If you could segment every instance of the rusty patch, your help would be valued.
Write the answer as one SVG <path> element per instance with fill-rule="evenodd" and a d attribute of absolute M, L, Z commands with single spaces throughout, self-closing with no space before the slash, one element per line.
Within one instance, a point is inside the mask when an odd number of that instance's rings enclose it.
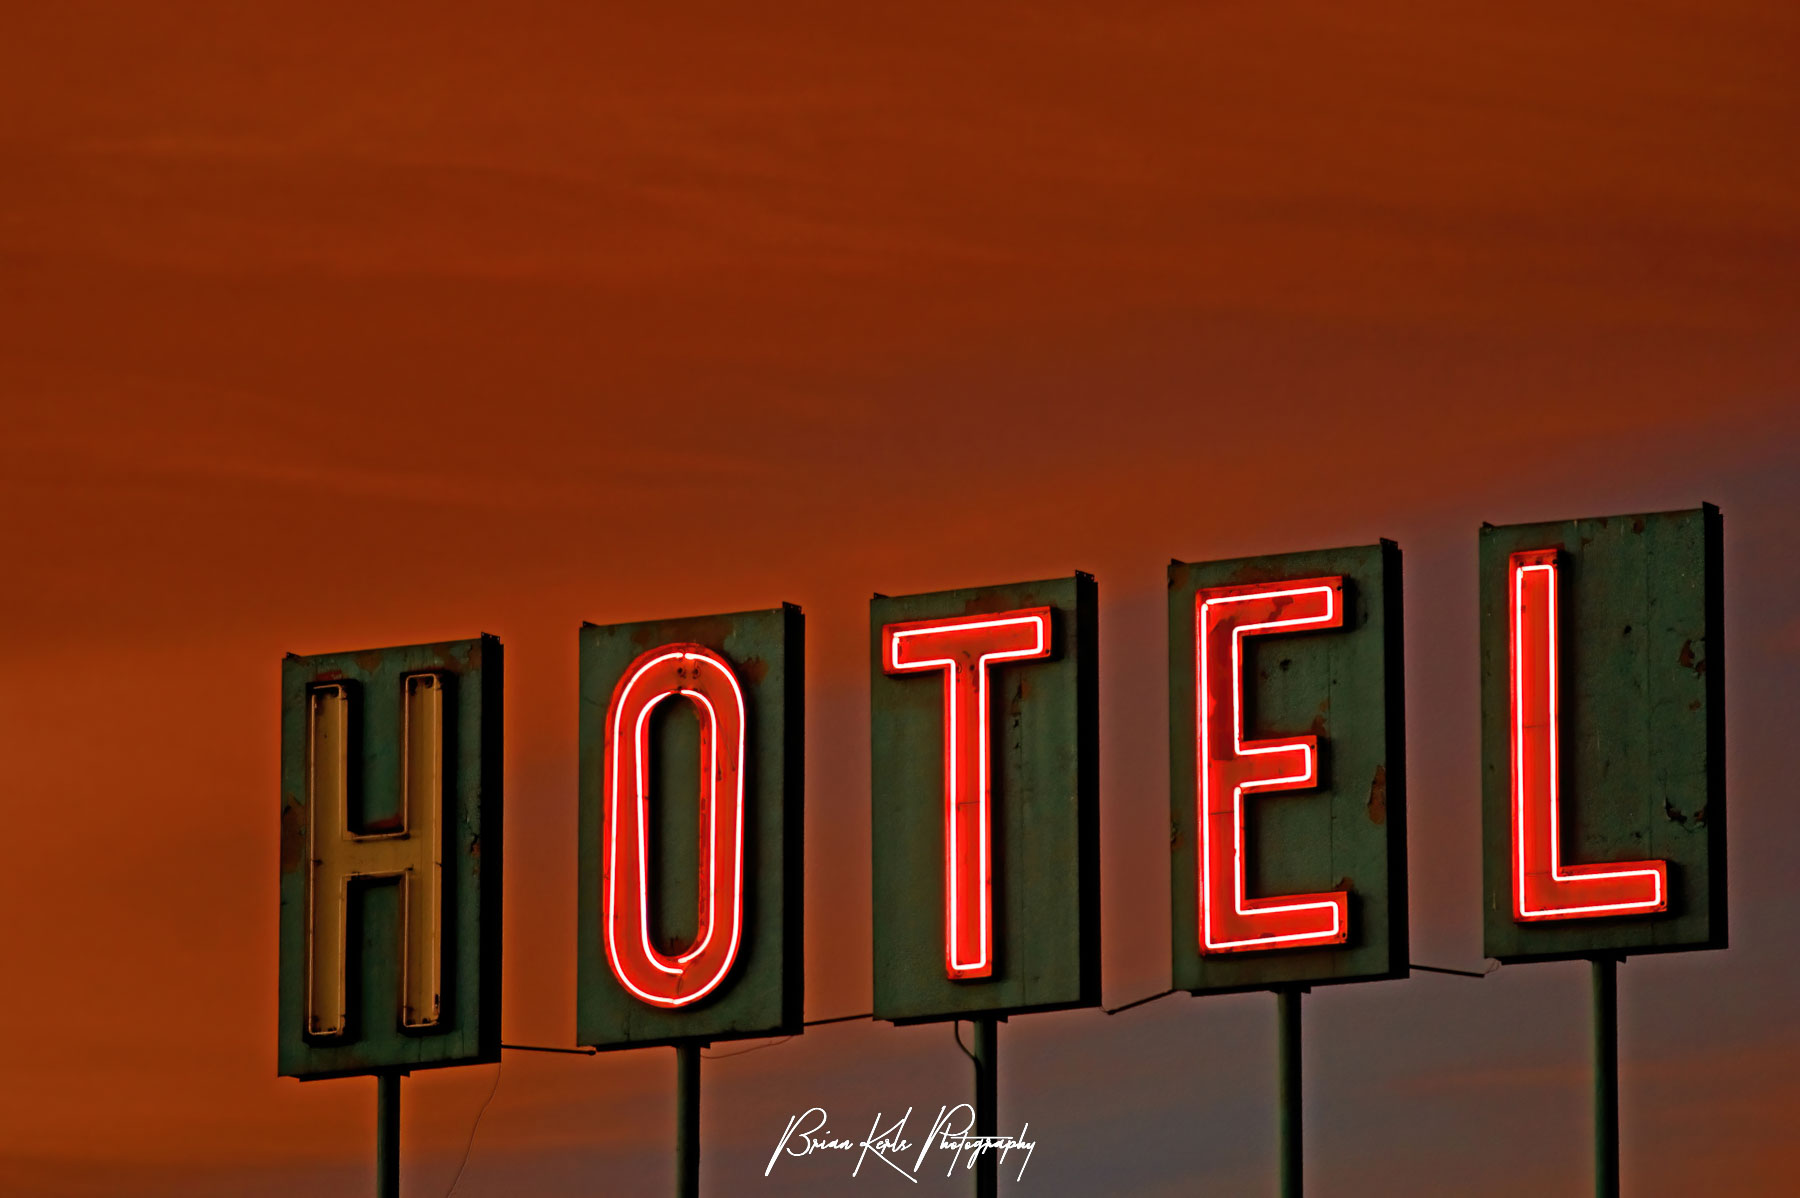
<path fill-rule="evenodd" d="M 768 663 L 760 656 L 747 658 L 738 664 L 738 673 L 745 682 L 753 686 L 761 684 L 767 675 L 768 669 Z"/>
<path fill-rule="evenodd" d="M 1386 775 L 1385 764 L 1377 764 L 1372 777 L 1367 805 L 1367 812 L 1370 822 L 1378 826 L 1385 823 L 1386 807 Z"/>
<path fill-rule="evenodd" d="M 1636 534 L 1642 534 L 1645 530 L 1645 519 L 1641 516 L 1633 517 L 1632 526 L 1632 532 Z"/>
<path fill-rule="evenodd" d="M 1695 663 L 1691 640 L 1685 640 L 1678 655 L 1677 664 L 1684 668 L 1693 668 Z"/>
<path fill-rule="evenodd" d="M 1256 558 L 1242 560 L 1228 573 L 1223 585 L 1251 585 L 1282 580 L 1291 571 L 1291 566 L 1277 558 Z"/>
<path fill-rule="evenodd" d="M 1687 817 L 1672 804 L 1665 800 L 1664 807 L 1665 818 L 1681 826 L 1687 825 Z"/>
<path fill-rule="evenodd" d="M 382 658 L 380 651 L 369 651 L 355 655 L 353 659 L 359 669 L 367 673 L 373 673 L 379 669 Z"/>
<path fill-rule="evenodd" d="M 677 641 L 698 643 L 722 652 L 724 644 L 735 630 L 735 624 L 728 618 L 714 617 L 679 621 L 682 628 L 682 636 L 671 636 L 668 630 L 671 622 L 659 621 L 642 625 L 632 632 L 632 642 L 642 648 L 649 649 Z"/>
<path fill-rule="evenodd" d="M 965 602 L 961 614 L 968 615 L 990 614 L 1014 609 L 1035 607 L 1044 605 L 1035 593 L 1025 592 L 1008 595 L 995 590 L 986 589 Z"/>
<path fill-rule="evenodd" d="M 280 849 L 280 872 L 284 874 L 295 872 L 305 858 L 306 825 L 304 808 L 290 796 L 284 796 L 281 814 Z"/>

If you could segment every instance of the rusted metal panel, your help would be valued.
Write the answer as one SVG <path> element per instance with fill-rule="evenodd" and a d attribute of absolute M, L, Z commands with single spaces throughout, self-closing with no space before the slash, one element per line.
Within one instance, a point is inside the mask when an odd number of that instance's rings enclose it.
<path fill-rule="evenodd" d="M 606 1050 L 798 1033 L 803 1025 L 804 617 L 796 606 L 773 610 L 610 625 L 583 625 L 580 636 L 577 1042 Z M 638 944 L 607 937 L 620 912 L 607 899 L 638 895 L 639 866 L 628 853 L 642 827 L 642 955 L 614 964 L 613 948 L 638 954 Z M 686 973 L 667 996 L 652 989 L 645 998 L 628 985 L 635 969 L 658 975 L 656 961 L 679 962 L 691 952 L 690 973 L 710 967 L 702 986 L 682 992 Z M 632 823 L 620 834 L 625 860 L 607 854 L 608 780 L 614 766 L 609 713 L 621 716 L 617 744 L 625 772 L 612 776 L 619 800 L 613 818 Z M 728 865 L 742 844 L 742 909 L 707 910 L 709 892 L 728 902 L 739 892 Z M 659 670 L 669 674 L 646 701 L 634 689 L 634 678 L 656 678 Z M 729 837 L 728 821 L 741 793 L 742 839 Z M 741 713 L 742 767 L 729 755 Z M 619 889 L 608 889 L 615 870 Z"/>
<path fill-rule="evenodd" d="M 1171 562 L 1169 573 L 1172 970 L 1174 988 L 1207 993 L 1398 978 L 1408 972 L 1408 945 L 1401 554 L 1395 543 L 1199 563 Z M 1248 900 L 1300 894 L 1345 895 L 1340 941 L 1299 947 L 1255 943 L 1202 951 L 1198 667 L 1200 598 L 1237 588 L 1284 590 L 1296 580 L 1329 580 L 1340 605 L 1331 622 L 1309 630 L 1272 629 L 1241 638 L 1242 734 L 1245 746 L 1307 736 L 1316 739 L 1316 786 L 1246 792 L 1242 805 L 1244 892 Z"/>
<path fill-rule="evenodd" d="M 288 658 L 283 661 L 278 1073 L 308 1078 L 497 1061 L 500 1027 L 502 645 L 485 635 L 472 640 Z"/>
<path fill-rule="evenodd" d="M 1718 509 L 1709 505 L 1693 510 L 1495 527 L 1480 530 L 1484 940 L 1486 954 L 1505 962 L 1725 947 L 1728 941 L 1725 795 L 1722 522 Z M 1515 702 L 1509 656 L 1509 561 L 1532 551 L 1555 571 L 1558 804 L 1554 832 L 1560 857 L 1568 865 L 1663 862 L 1667 891 L 1661 908 L 1622 914 L 1586 913 L 1567 918 L 1523 919 L 1515 909 L 1514 752 L 1509 714 Z"/>
<path fill-rule="evenodd" d="M 898 1023 L 986 1016 L 1095 1005 L 1100 1001 L 1098 807 L 1097 588 L 1091 575 L 898 597 L 877 596 L 871 603 L 872 803 L 874 1015 Z M 883 660 L 884 629 L 975 616 L 1043 612 L 1048 620 L 1043 654 L 990 662 L 990 931 L 986 972 L 969 968 L 952 977 L 946 889 L 947 839 L 947 670 L 894 670 Z"/>

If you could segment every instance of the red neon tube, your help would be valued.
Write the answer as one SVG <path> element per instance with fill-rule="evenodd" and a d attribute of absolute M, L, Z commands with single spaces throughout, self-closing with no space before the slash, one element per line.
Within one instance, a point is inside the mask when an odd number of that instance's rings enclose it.
<path fill-rule="evenodd" d="M 608 960 L 621 985 L 646 1003 L 671 1009 L 693 1003 L 715 990 L 730 971 L 743 934 L 744 765 L 746 721 L 744 696 L 730 665 L 718 654 L 698 644 L 669 644 L 642 654 L 628 667 L 614 691 L 607 717 L 604 771 L 603 868 L 604 934 Z M 694 942 L 678 956 L 661 953 L 651 943 L 649 934 L 647 769 L 649 761 L 648 720 L 657 703 L 675 696 L 694 704 L 700 723 L 699 751 L 701 772 L 698 917 Z"/>
<path fill-rule="evenodd" d="M 897 623 L 883 626 L 882 658 L 884 670 L 891 674 L 940 670 L 944 675 L 944 738 L 946 970 L 951 979 L 991 977 L 994 961 L 990 839 L 992 803 L 990 665 L 995 662 L 1049 657 L 1051 608 L 1043 607 L 987 615 Z"/>
<path fill-rule="evenodd" d="M 1577 865 L 1561 860 L 1559 617 L 1557 550 L 1547 549 L 1510 554 L 1508 573 L 1509 617 L 1509 734 L 1515 918 L 1519 922 L 1612 916 L 1667 910 L 1667 865 L 1662 861 Z"/>
<path fill-rule="evenodd" d="M 1243 637 L 1341 627 L 1343 623 L 1342 577 L 1333 576 L 1286 582 L 1201 589 L 1196 598 L 1197 759 L 1200 873 L 1198 892 L 1199 950 L 1207 954 L 1339 944 L 1348 936 L 1348 897 L 1345 891 L 1258 898 L 1246 895 L 1244 801 L 1246 794 L 1309 788 L 1318 784 L 1317 738 L 1309 735 L 1246 742 L 1243 738 Z"/>

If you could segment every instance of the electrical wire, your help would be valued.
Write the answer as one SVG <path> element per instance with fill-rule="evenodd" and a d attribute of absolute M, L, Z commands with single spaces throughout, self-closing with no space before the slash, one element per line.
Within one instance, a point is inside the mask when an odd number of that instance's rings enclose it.
<path fill-rule="evenodd" d="M 960 1035 L 960 1020 L 954 1020 L 953 1025 L 953 1035 L 958 1047 L 979 1070 L 980 1063 L 971 1051 L 964 1045 Z"/>
<path fill-rule="evenodd" d="M 503 1061 L 497 1064 L 493 1083 L 486 1099 L 479 1110 L 472 1126 L 461 1160 L 448 1188 L 445 1192 L 445 1198 L 450 1198 L 458 1186 L 469 1159 L 482 1119 L 497 1093 L 503 1069 Z"/>
<path fill-rule="evenodd" d="M 599 1049 L 589 1046 L 569 1047 L 503 1043 L 502 1050 L 590 1056 L 596 1055 Z M 803 1021 L 803 1027 L 813 1027 L 873 1018 L 872 1013 L 865 1012 Z M 708 1054 L 709 1060 L 738 1055 L 755 1049 L 746 1049 L 739 1052 Z M 774 1043 L 781 1043 L 794 1037 L 787 1035 Z M 773 1047 L 769 1044 L 758 1047 Z"/>
<path fill-rule="evenodd" d="M 1500 967 L 1500 962 L 1494 960 L 1482 971 L 1475 971 L 1445 967 L 1409 963 L 1409 968 L 1418 971 L 1473 978 L 1479 980 L 1491 974 Z"/>
<path fill-rule="evenodd" d="M 864 1019 L 873 1019 L 872 1013 L 860 1013 L 851 1015 L 837 1016 L 805 1021 L 804 1026 L 808 1027 L 825 1025 Z"/>
<path fill-rule="evenodd" d="M 734 1051 L 718 1053 L 702 1051 L 701 1056 L 706 1059 L 723 1059 L 746 1054 L 782 1045 L 795 1037 L 789 1035 L 747 1048 L 739 1049 Z"/>
<path fill-rule="evenodd" d="M 1169 989 L 1159 993 L 1141 998 L 1114 1008 L 1102 1008 L 1104 1014 L 1110 1016 L 1117 1015 L 1134 1008 L 1154 1002 L 1177 993 L 1175 989 Z"/>

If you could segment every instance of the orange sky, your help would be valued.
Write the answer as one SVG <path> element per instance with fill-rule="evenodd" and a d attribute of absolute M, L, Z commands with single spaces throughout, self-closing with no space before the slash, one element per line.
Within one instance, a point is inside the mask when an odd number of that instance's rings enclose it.
<path fill-rule="evenodd" d="M 1474 551 L 1476 524 L 1721 503 L 1728 525 L 1734 948 L 1623 970 L 1626 1186 L 1641 1195 L 1786 1191 L 1800 1163 L 1791 847 L 1800 831 L 1784 749 L 1800 673 L 1800 286 L 1800 10 L 1773 2 L 1339 3 L 743 5 L 278 6 L 115 2 L 31 6 L 0 36 L 0 616 L 8 834 L 0 844 L 0 1190 L 33 1194 L 331 1193 L 367 1182 L 373 1083 L 274 1077 L 278 658 L 494 632 L 508 644 L 506 1038 L 567 1044 L 572 1030 L 576 624 L 801 603 L 809 614 L 808 1014 L 868 1009 L 866 597 L 1092 569 L 1102 586 L 1105 992 L 1116 1003 L 1167 985 L 1163 563 L 1397 537 L 1407 552 L 1415 961 L 1478 963 Z M 1330 1194 L 1584 1192 L 1586 991 L 1580 966 L 1515 967 L 1480 983 L 1429 977 L 1316 995 L 1308 1006 L 1311 1176 Z M 1002 1126 L 1029 1118 L 1043 1143 L 1020 1194 L 1255 1192 L 1270 1183 L 1272 1003 L 1247 996 L 1016 1020 L 1003 1034 Z M 662 1192 L 673 1072 L 664 1049 L 600 1058 L 508 1057 L 458 1194 Z M 786 1117 L 816 1103 L 859 1125 L 880 1109 L 962 1100 L 967 1068 L 943 1030 L 847 1025 L 707 1069 L 707 1177 L 713 1193 L 842 1193 L 835 1164 L 760 1169 Z M 443 1192 L 495 1068 L 416 1075 L 406 1088 L 408 1193 Z"/>

